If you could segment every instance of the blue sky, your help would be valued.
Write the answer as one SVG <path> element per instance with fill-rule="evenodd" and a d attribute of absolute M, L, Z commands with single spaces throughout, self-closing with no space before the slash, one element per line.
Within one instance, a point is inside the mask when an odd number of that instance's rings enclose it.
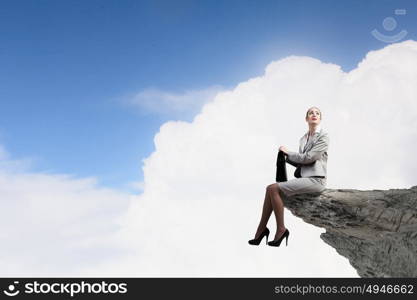
<path fill-rule="evenodd" d="M 153 138 L 164 121 L 180 119 L 191 122 L 192 115 L 185 113 L 181 116 L 140 111 L 139 107 L 128 105 L 122 100 L 147 89 L 152 88 L 169 93 L 180 94 L 192 90 L 203 90 L 214 85 L 232 89 L 238 83 L 263 74 L 265 67 L 272 61 L 291 55 L 305 55 L 340 65 L 344 71 L 351 71 L 368 51 L 379 49 L 388 45 L 370 35 L 373 28 L 391 36 L 404 29 L 408 32 L 406 39 L 416 40 L 417 24 L 417 1 L 160 1 L 27 1 L 0 1 L 0 144 L 5 147 L 13 159 L 32 159 L 31 171 L 72 174 L 77 177 L 96 176 L 102 185 L 124 189 L 127 182 L 142 180 L 141 160 L 154 151 Z M 384 29 L 382 22 L 386 17 L 394 17 L 398 26 L 389 33 Z M 406 9 L 406 15 L 394 15 L 395 9 Z"/>

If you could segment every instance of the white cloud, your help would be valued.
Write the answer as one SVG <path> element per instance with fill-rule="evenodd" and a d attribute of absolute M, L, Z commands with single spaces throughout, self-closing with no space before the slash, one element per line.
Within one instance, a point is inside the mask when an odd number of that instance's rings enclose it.
<path fill-rule="evenodd" d="M 200 111 L 202 106 L 206 103 L 212 100 L 217 93 L 224 89 L 220 86 L 216 85 L 205 89 L 184 91 L 183 93 L 164 91 L 154 88 L 148 88 L 138 93 L 127 101 L 130 104 L 138 107 L 142 113 L 152 113 L 166 115 L 172 117 L 182 117 L 193 116 Z"/>
<path fill-rule="evenodd" d="M 1 207 L 3 223 L 12 234 L 29 237 L 29 244 L 34 243 L 38 258 L 27 258 L 31 250 L 11 247 L 1 249 L 2 265 L 7 257 L 8 271 L 19 256 L 26 259 L 16 269 L 19 275 L 31 275 L 35 269 L 50 276 L 75 273 L 80 276 L 186 276 L 333 277 L 357 276 L 356 272 L 343 257 L 319 238 L 322 229 L 316 228 L 285 212 L 285 223 L 291 232 L 288 247 L 248 246 L 247 240 L 253 238 L 260 215 L 266 186 L 274 181 L 276 153 L 280 144 L 296 151 L 300 137 L 307 129 L 304 117 L 308 106 L 318 106 L 323 112 L 322 127 L 329 132 L 328 188 L 382 189 L 407 188 L 416 184 L 417 161 L 414 154 L 417 131 L 417 84 L 417 41 L 405 41 L 368 54 L 355 70 L 345 74 L 338 65 L 323 63 L 313 58 L 292 56 L 269 64 L 264 75 L 241 83 L 232 90 L 222 92 L 204 106 L 191 123 L 181 121 L 164 123 L 154 140 L 156 150 L 144 160 L 143 193 L 130 199 L 113 191 L 97 188 L 88 179 L 53 178 L 36 175 L 17 178 L 6 176 L 1 180 L 2 195 L 10 195 L 7 207 Z M 47 234 L 40 242 L 30 235 L 44 230 Z M 17 237 L 11 238 L 3 230 L 2 245 L 9 239 L 20 245 Z M 274 234 L 275 222 L 272 214 L 269 226 Z M 25 214 L 17 221 L 11 219 L 21 211 Z M 1 267 L 3 275 L 11 274 Z M 15 186 L 11 191 L 4 187 Z"/>
<path fill-rule="evenodd" d="M 135 191 L 142 193 L 144 189 L 144 182 L 142 181 L 132 181 L 134 182 L 130 182 L 126 184 L 127 188 L 132 189 Z"/>
<path fill-rule="evenodd" d="M 129 195 L 98 186 L 94 178 L 77 179 L 66 175 L 34 173 L 0 169 L 0 227 L 2 228 L 0 236 L 0 268 L 2 276 L 75 276 L 81 267 L 87 265 L 91 267 L 104 260 L 112 259 L 125 255 L 117 245 L 111 244 L 111 237 L 120 227 L 118 219 L 126 210 L 131 199 Z M 10 168 L 10 164 L 3 160 L 4 164 Z"/>

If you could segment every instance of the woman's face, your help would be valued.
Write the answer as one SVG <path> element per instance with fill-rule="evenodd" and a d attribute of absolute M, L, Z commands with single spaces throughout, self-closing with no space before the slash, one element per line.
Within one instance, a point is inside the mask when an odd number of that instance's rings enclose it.
<path fill-rule="evenodd" d="M 308 111 L 307 115 L 306 120 L 310 126 L 311 125 L 314 124 L 319 125 L 321 121 L 321 115 L 320 111 L 316 108 L 312 108 Z"/>

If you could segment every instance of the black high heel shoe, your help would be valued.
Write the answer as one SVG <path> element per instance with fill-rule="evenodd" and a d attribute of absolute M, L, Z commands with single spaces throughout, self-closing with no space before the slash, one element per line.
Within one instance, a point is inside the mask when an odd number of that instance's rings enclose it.
<path fill-rule="evenodd" d="M 279 247 L 283 239 L 286 238 L 286 246 L 288 246 L 288 242 L 289 232 L 287 228 L 286 230 L 283 234 L 278 240 L 275 240 L 267 243 L 269 244 L 267 245 L 272 246 Z"/>
<path fill-rule="evenodd" d="M 265 235 L 266 237 L 266 242 L 268 245 L 268 237 L 270 232 L 268 228 L 266 227 L 263 232 L 262 232 L 258 238 L 254 239 L 248 241 L 249 244 L 254 245 L 259 245 Z"/>

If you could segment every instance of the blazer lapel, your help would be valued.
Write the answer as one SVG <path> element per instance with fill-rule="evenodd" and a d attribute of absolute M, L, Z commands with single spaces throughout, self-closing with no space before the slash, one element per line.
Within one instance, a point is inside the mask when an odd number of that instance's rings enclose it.
<path fill-rule="evenodd" d="M 302 145 L 302 153 L 304 153 L 312 148 L 312 147 L 314 143 L 320 135 L 322 129 L 320 129 L 320 131 L 314 133 L 313 136 L 309 137 L 307 143 L 308 132 L 303 138 Z"/>
<path fill-rule="evenodd" d="M 306 148 L 307 140 L 307 134 L 305 134 L 302 138 L 300 144 L 300 153 L 304 153 Z"/>

